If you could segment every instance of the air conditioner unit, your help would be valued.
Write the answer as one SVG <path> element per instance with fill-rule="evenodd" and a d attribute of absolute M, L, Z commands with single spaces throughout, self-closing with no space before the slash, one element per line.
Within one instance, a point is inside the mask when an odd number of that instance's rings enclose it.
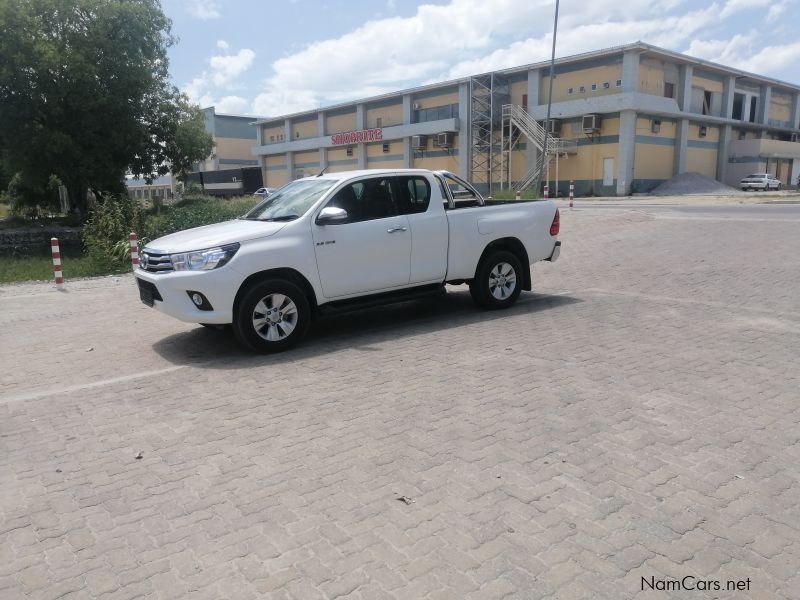
<path fill-rule="evenodd" d="M 434 142 L 434 146 L 442 148 L 449 148 L 453 146 L 454 140 L 454 134 L 451 132 L 443 132 L 436 135 Z"/>
<path fill-rule="evenodd" d="M 421 103 L 417 102 L 414 102 L 412 105 L 413 110 L 420 110 L 422 107 Z"/>
<path fill-rule="evenodd" d="M 582 116 L 582 128 L 584 133 L 599 133 L 601 126 L 601 116 L 598 114 L 588 114 Z"/>
<path fill-rule="evenodd" d="M 417 135 L 412 136 L 411 140 L 412 150 L 425 150 L 427 147 L 427 136 L 423 135 Z"/>
<path fill-rule="evenodd" d="M 561 131 L 561 121 L 558 119 L 551 119 L 547 122 L 548 124 L 548 135 L 553 136 L 559 136 Z M 544 126 L 544 121 L 541 125 Z"/>

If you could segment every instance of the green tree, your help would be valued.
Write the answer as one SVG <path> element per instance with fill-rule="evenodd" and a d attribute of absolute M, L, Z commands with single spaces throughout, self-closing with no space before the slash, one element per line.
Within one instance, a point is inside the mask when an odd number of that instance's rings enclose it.
<path fill-rule="evenodd" d="M 174 42 L 170 21 L 164 14 L 158 0 L 1 0 L 0 11 L 0 148 L 5 150 L 10 172 L 18 173 L 29 188 L 45 188 L 52 174 L 58 177 L 68 189 L 72 203 L 86 216 L 86 190 L 91 188 L 98 193 L 123 191 L 126 171 L 150 180 L 169 171 L 172 161 L 181 169 L 187 159 L 200 160 L 209 154 L 212 140 L 183 149 L 178 140 L 186 122 L 194 124 L 198 109 L 189 105 L 187 99 L 169 82 L 167 50 Z"/>

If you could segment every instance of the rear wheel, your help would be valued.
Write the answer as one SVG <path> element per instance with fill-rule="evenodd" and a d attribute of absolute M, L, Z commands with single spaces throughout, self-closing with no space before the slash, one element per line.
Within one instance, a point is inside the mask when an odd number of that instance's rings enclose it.
<path fill-rule="evenodd" d="M 243 294 L 234 315 L 233 330 L 237 340 L 247 348 L 260 353 L 270 353 L 284 351 L 296 345 L 305 335 L 310 323 L 310 308 L 308 300 L 302 290 L 292 282 L 280 279 L 269 279 L 252 285 Z"/>
<path fill-rule="evenodd" d="M 496 251 L 484 258 L 479 265 L 475 277 L 470 284 L 470 290 L 473 300 L 479 305 L 488 309 L 498 309 L 507 308 L 515 303 L 521 291 L 522 273 L 522 266 L 517 256 L 507 251 Z"/>

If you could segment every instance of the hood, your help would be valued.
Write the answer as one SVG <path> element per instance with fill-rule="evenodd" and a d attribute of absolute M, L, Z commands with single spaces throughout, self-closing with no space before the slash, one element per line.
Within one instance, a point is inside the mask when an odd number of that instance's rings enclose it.
<path fill-rule="evenodd" d="M 155 253 L 162 253 L 167 254 L 200 250 L 253 239 L 271 236 L 276 233 L 288 224 L 287 222 L 274 222 L 237 219 L 216 224 L 208 225 L 177 232 L 154 240 L 146 244 L 146 249 Z"/>

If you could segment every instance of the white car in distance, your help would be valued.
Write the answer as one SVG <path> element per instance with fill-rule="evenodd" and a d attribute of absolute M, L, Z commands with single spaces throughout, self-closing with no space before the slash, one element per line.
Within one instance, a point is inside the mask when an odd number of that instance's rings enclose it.
<path fill-rule="evenodd" d="M 765 173 L 757 173 L 755 174 L 751 174 L 744 178 L 740 182 L 740 188 L 744 191 L 751 189 L 756 190 L 768 191 L 771 190 L 780 190 L 782 186 L 782 182 L 771 174 Z"/>

